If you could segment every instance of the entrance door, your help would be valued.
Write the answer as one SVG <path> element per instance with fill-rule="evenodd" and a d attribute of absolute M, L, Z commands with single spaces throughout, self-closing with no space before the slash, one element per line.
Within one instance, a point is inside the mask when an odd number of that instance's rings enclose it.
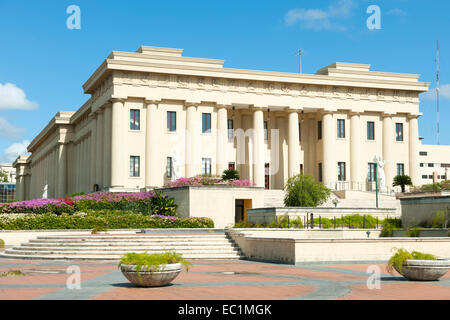
<path fill-rule="evenodd" d="M 244 220 L 245 216 L 244 215 L 244 200 L 235 200 L 235 223 L 237 223 Z"/>

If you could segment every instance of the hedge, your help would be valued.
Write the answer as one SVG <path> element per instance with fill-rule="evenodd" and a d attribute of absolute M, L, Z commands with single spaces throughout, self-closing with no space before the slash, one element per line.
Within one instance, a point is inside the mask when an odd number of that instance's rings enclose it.
<path fill-rule="evenodd" d="M 153 228 L 213 228 L 214 224 L 212 220 L 208 218 L 180 218 L 169 216 L 163 216 L 157 215 L 149 216 L 129 211 L 109 210 L 96 211 L 90 210 L 85 213 L 81 212 L 70 214 L 56 215 L 52 213 L 38 214 L 4 215 L 0 215 L 0 230 L 38 230 L 61 229 L 92 229 L 96 227 L 103 227 L 107 229 L 130 229 Z"/>

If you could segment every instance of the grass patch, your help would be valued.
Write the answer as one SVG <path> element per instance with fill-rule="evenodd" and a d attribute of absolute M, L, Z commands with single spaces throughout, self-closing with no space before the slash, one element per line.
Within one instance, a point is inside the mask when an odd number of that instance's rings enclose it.
<path fill-rule="evenodd" d="M 10 270 L 12 271 L 0 272 L 0 277 L 10 277 L 25 276 L 26 274 L 19 270 Z"/>

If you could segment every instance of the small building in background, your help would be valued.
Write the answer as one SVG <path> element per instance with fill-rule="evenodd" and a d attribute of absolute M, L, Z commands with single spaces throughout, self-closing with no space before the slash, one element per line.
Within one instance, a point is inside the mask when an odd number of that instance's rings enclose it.
<path fill-rule="evenodd" d="M 15 200 L 16 184 L 16 170 L 12 164 L 0 164 L 0 173 L 2 173 L 0 176 L 0 203 Z"/>
<path fill-rule="evenodd" d="M 420 185 L 436 183 L 450 179 L 450 146 L 442 145 L 420 145 L 419 157 L 420 163 Z"/>

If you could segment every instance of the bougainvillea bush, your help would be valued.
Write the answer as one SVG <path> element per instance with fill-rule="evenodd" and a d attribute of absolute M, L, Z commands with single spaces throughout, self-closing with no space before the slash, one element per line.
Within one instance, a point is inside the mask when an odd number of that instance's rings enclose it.
<path fill-rule="evenodd" d="M 198 176 L 194 177 L 186 178 L 180 178 L 174 181 L 170 181 L 165 183 L 164 187 L 173 187 L 194 186 L 217 185 L 222 185 L 240 187 L 249 187 L 257 185 L 249 180 L 224 180 L 220 177 Z"/>
<path fill-rule="evenodd" d="M 160 215 L 176 215 L 176 206 L 173 200 L 161 194 L 157 194 L 153 191 L 148 192 L 126 193 L 115 193 L 103 192 L 81 195 L 63 199 L 38 199 L 4 204 L 0 204 L 0 213 L 25 213 L 42 214 L 46 213 L 57 214 L 70 213 L 88 210 L 112 210 L 131 211 L 149 215 L 156 213 Z"/>
<path fill-rule="evenodd" d="M 212 220 L 208 218 L 180 218 L 171 216 L 153 215 L 145 215 L 129 211 L 109 210 L 89 210 L 85 212 L 67 213 L 59 215 L 50 213 L 40 214 L 6 214 L 0 215 L 0 230 L 40 230 L 63 229 L 91 229 L 101 227 L 105 229 L 133 229 L 156 228 L 213 228 L 214 224 Z"/>

